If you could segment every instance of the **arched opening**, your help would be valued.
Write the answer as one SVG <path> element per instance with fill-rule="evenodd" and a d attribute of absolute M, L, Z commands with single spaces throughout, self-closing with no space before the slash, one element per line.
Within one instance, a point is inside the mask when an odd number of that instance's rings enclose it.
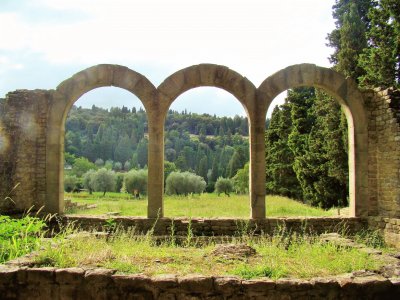
<path fill-rule="evenodd" d="M 65 123 L 68 113 L 75 102 L 84 94 L 94 89 L 101 87 L 114 86 L 127 90 L 140 99 L 147 111 L 149 103 L 154 100 L 155 88 L 144 76 L 125 67 L 114 65 L 98 65 L 79 72 L 59 85 L 52 95 L 52 102 L 48 114 L 47 121 L 46 152 L 46 191 L 45 210 L 49 212 L 60 213 L 64 213 L 64 184 L 63 180 L 64 172 L 64 145 Z M 150 180 L 149 185 L 153 182 Z"/>
<path fill-rule="evenodd" d="M 363 106 L 363 99 L 355 83 L 332 70 L 308 64 L 291 66 L 276 73 L 265 80 L 258 89 L 260 97 L 268 106 L 277 95 L 286 90 L 304 86 L 309 86 L 324 89 L 326 93 L 335 98 L 340 104 L 347 119 L 348 129 L 348 138 L 349 198 L 349 216 L 365 216 L 367 213 L 367 205 L 365 204 L 368 198 L 368 144 L 367 140 L 368 136 L 367 128 L 366 115 Z"/>
<path fill-rule="evenodd" d="M 267 115 L 269 126 L 265 134 L 266 156 L 266 170 L 267 216 L 334 216 L 338 215 L 349 216 L 349 183 L 348 126 L 346 117 L 337 100 L 327 94 L 324 90 L 308 86 L 302 86 L 287 90 L 278 95 L 270 105 Z"/>
<path fill-rule="evenodd" d="M 164 201 L 165 217 L 246 217 L 250 214 L 249 205 L 249 182 L 248 178 L 249 170 L 249 131 L 247 115 L 241 103 L 231 94 L 223 89 L 212 87 L 198 87 L 187 91 L 179 96 L 170 106 L 165 120 L 164 163 L 164 174 L 165 192 Z M 239 171 L 247 176 L 236 176 Z"/>
<path fill-rule="evenodd" d="M 83 215 L 92 214 L 145 216 L 147 207 L 148 128 L 146 111 L 138 98 L 130 92 L 120 88 L 112 87 L 101 87 L 92 90 L 81 96 L 72 106 L 65 121 L 64 181 L 65 201 L 65 213 Z"/>
<path fill-rule="evenodd" d="M 254 138 L 255 126 L 251 126 L 256 104 L 256 90 L 254 86 L 248 79 L 233 71 L 223 66 L 208 64 L 202 64 L 189 67 L 181 70 L 168 77 L 157 89 L 159 93 L 159 108 L 161 117 L 157 121 L 163 132 L 164 128 L 164 122 L 170 106 L 178 96 L 191 89 L 198 87 L 218 87 L 230 93 L 242 104 L 249 119 L 250 137 L 250 158 L 257 151 L 258 143 Z M 260 197 L 263 193 L 260 188 L 261 186 L 257 180 L 253 181 L 250 179 L 250 198 L 251 214 L 254 218 L 254 211 L 260 211 L 260 215 L 264 214 L 264 196 Z M 149 216 L 163 215 L 164 210 L 162 201 L 154 204 L 149 211 Z M 161 154 L 158 150 L 156 155 L 153 157 L 158 159 L 158 165 L 164 165 L 164 150 Z M 255 159 L 251 160 L 250 174 L 250 178 L 255 174 L 255 170 L 254 166 L 257 160 Z M 164 138 L 157 143 L 164 146 Z M 157 210 L 159 214 L 154 214 Z"/>

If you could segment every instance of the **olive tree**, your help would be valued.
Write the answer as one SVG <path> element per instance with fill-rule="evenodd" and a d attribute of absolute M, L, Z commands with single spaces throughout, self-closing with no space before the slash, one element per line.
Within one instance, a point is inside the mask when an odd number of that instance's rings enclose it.
<path fill-rule="evenodd" d="M 95 172 L 93 176 L 93 187 L 95 191 L 99 191 L 103 192 L 104 197 L 107 191 L 112 191 L 115 189 L 116 179 L 115 172 L 111 170 L 105 169 L 107 168 L 102 168 Z"/>
<path fill-rule="evenodd" d="M 83 187 L 89 191 L 89 194 L 93 194 L 92 193 L 94 189 L 93 184 L 93 177 L 96 172 L 96 171 L 92 169 L 83 174 L 82 179 Z"/>
<path fill-rule="evenodd" d="M 231 179 L 219 177 L 215 185 L 216 192 L 218 193 L 218 197 L 221 193 L 225 193 L 229 198 L 231 192 L 233 191 L 233 183 Z"/>
<path fill-rule="evenodd" d="M 140 194 L 146 194 L 147 190 L 147 185 L 148 173 L 147 169 L 136 170 L 134 169 L 125 174 L 124 181 L 124 185 L 127 192 L 132 193 L 136 198 L 140 198 Z"/>
<path fill-rule="evenodd" d="M 199 194 L 203 192 L 206 186 L 206 182 L 204 181 L 203 177 L 197 175 L 189 172 L 171 172 L 168 176 L 166 180 L 166 193 L 170 195 L 172 194 L 183 195 L 181 194 L 187 195 L 190 193 L 199 193 Z"/>

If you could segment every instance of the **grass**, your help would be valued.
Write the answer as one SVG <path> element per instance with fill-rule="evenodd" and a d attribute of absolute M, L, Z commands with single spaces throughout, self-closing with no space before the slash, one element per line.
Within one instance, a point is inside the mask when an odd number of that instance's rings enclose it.
<path fill-rule="evenodd" d="M 45 228 L 46 224 L 43 220 L 27 215 L 20 219 L 15 219 L 5 216 L 0 215 L 0 263 L 8 261 L 29 253 L 34 250 L 39 249 L 43 237 L 45 233 Z"/>
<path fill-rule="evenodd" d="M 162 274 L 175 274 L 179 275 L 200 274 L 208 276 L 235 275 L 245 279 L 264 277 L 275 279 L 286 277 L 300 278 L 307 279 L 318 276 L 336 275 L 363 269 L 376 269 L 385 263 L 357 249 L 340 247 L 331 243 L 323 243 L 315 236 L 306 236 L 278 234 L 271 236 L 254 237 L 248 236 L 237 238 L 231 243 L 244 243 L 252 247 L 257 251 L 257 256 L 229 258 L 214 255 L 212 252 L 216 247 L 215 243 L 211 240 L 200 246 L 196 238 L 186 239 L 181 246 L 176 245 L 174 237 L 157 244 L 150 235 L 136 236 L 133 231 L 119 231 L 111 237 L 97 236 L 87 234 L 78 234 L 75 238 L 61 240 L 56 248 L 49 244 L 35 259 L 36 266 L 73 267 L 102 267 L 114 269 L 123 274 L 144 274 L 150 276 Z"/>
<path fill-rule="evenodd" d="M 215 194 L 205 194 L 200 195 L 180 196 L 165 196 L 164 201 L 164 215 L 167 217 L 201 217 L 208 218 L 225 217 L 248 218 L 250 214 L 249 195 L 243 195 L 219 196 Z M 92 196 L 84 192 L 78 194 L 66 193 L 65 198 L 81 204 L 96 204 L 97 208 L 85 210 L 73 208 L 66 213 L 85 215 L 95 215 L 104 214 L 108 212 L 119 212 L 124 216 L 147 216 L 147 199 L 134 199 L 127 194 L 117 193 L 108 193 L 103 198 L 101 193 L 94 193 Z M 337 211 L 333 209 L 327 211 L 309 206 L 294 200 L 285 197 L 277 196 L 266 196 L 266 204 L 267 216 L 272 217 L 307 216 L 324 217 L 337 215 Z"/>

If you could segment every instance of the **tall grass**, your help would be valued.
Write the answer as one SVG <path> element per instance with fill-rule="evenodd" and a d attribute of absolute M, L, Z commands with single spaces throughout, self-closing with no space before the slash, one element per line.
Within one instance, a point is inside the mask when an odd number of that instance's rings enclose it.
<path fill-rule="evenodd" d="M 289 234 L 285 230 L 270 236 L 242 236 L 229 241 L 234 244 L 246 244 L 256 249 L 258 255 L 247 257 L 238 257 L 228 258 L 213 254 L 216 245 L 213 239 L 199 243 L 196 237 L 190 236 L 189 230 L 186 238 L 177 243 L 173 236 L 161 241 L 155 239 L 150 235 L 138 236 L 133 229 L 125 231 L 119 228 L 111 238 L 86 233 L 77 235 L 72 239 L 61 241 L 56 248 L 49 244 L 35 259 L 36 266 L 74 267 L 102 267 L 114 269 L 121 273 L 139 273 L 151 276 L 159 274 L 172 274 L 183 275 L 196 273 L 209 276 L 236 275 L 246 279 L 261 277 L 268 277 L 275 279 L 284 277 L 309 278 L 317 276 L 335 275 L 363 269 L 376 269 L 385 263 L 357 249 L 341 247 L 330 243 L 320 241 L 316 236 Z"/>
<path fill-rule="evenodd" d="M 165 196 L 164 201 L 164 215 L 168 217 L 203 217 L 208 218 L 225 217 L 248 218 L 250 214 L 250 203 L 248 195 L 217 196 L 216 194 L 203 194 L 201 195 L 177 196 Z M 77 202 L 83 204 L 96 204 L 98 208 L 92 209 L 74 209 L 67 211 L 67 213 L 88 215 L 93 214 L 104 214 L 108 212 L 120 212 L 121 215 L 129 216 L 146 216 L 147 212 L 147 199 L 135 200 L 126 194 L 114 193 L 110 193 L 103 198 L 98 192 L 91 195 L 85 193 L 78 194 L 66 194 L 66 198 L 72 199 L 73 202 Z M 328 211 L 312 207 L 291 199 L 279 196 L 266 196 L 266 206 L 267 216 L 271 217 L 306 216 L 332 216 L 336 215 L 336 211 L 332 209 Z"/>
<path fill-rule="evenodd" d="M 31 252 L 31 251 L 39 249 L 43 237 L 45 233 L 45 228 L 46 226 L 45 221 L 27 214 L 27 215 L 20 219 L 14 219 L 7 216 L 0 215 L 0 263 L 11 260 Z"/>

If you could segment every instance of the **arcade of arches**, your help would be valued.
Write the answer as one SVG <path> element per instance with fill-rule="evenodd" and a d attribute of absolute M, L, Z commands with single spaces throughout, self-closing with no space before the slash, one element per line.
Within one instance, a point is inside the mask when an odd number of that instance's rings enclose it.
<path fill-rule="evenodd" d="M 252 219 L 265 219 L 265 155 L 264 132 L 266 113 L 273 99 L 284 90 L 300 86 L 312 86 L 324 89 L 340 103 L 346 115 L 349 126 L 349 189 L 351 217 L 374 218 L 377 225 L 381 217 L 396 228 L 397 238 L 400 224 L 400 135 L 398 101 L 398 92 L 389 90 L 360 91 L 354 82 L 329 69 L 310 64 L 303 64 L 290 66 L 266 78 L 257 89 L 247 78 L 224 66 L 207 64 L 199 64 L 180 70 L 170 76 L 156 88 L 146 77 L 128 68 L 117 65 L 98 65 L 82 71 L 61 83 L 55 90 L 19 90 L 8 93 L 5 99 L 0 100 L 0 210 L 5 211 L 19 211 L 32 207 L 44 207 L 45 212 L 63 213 L 63 173 L 64 127 L 68 112 L 77 99 L 87 92 L 98 87 L 113 86 L 127 90 L 137 96 L 143 104 L 148 116 L 149 145 L 148 154 L 148 218 L 163 217 L 163 175 L 164 151 L 164 121 L 170 105 L 180 95 L 190 89 L 203 86 L 219 87 L 235 96 L 245 109 L 249 122 L 250 144 L 250 203 Z M 11 196 L 13 203 L 6 197 Z"/>

